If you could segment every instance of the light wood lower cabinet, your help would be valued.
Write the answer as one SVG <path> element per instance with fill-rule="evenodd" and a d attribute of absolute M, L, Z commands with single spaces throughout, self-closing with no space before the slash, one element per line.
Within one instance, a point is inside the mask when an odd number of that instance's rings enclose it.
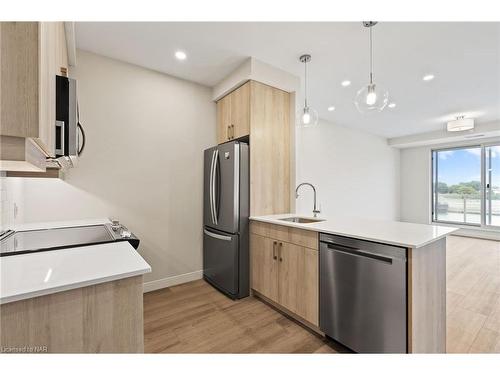
<path fill-rule="evenodd" d="M 135 276 L 123 279 L 23 300 L 0 305 L 0 350 L 4 353 L 11 353 L 27 351 L 57 353 L 144 353 L 143 298 L 143 276 Z"/>
<path fill-rule="evenodd" d="M 277 241 L 257 235 L 251 234 L 251 270 L 252 288 L 267 297 L 275 301 L 278 301 L 278 266 L 276 248 Z"/>
<path fill-rule="evenodd" d="M 277 236 L 277 238 L 267 237 L 254 233 L 262 228 L 261 223 L 252 224 L 251 243 L 251 285 L 254 290 L 315 326 L 319 325 L 319 273 L 318 266 L 319 256 L 316 243 L 316 249 L 306 247 L 302 245 L 304 241 L 294 228 L 294 239 L 302 244 L 298 244 L 284 241 Z M 317 239 L 317 233 L 298 230 L 307 237 L 314 233 Z"/>
<path fill-rule="evenodd" d="M 285 242 L 279 242 L 278 293 L 278 301 L 281 305 L 312 323 L 318 326 L 318 309 L 319 299 L 318 286 L 319 282 L 318 273 L 318 251 Z"/>

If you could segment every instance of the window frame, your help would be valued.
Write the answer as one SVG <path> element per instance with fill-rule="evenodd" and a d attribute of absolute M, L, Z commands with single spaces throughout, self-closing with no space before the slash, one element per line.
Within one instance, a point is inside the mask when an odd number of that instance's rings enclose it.
<path fill-rule="evenodd" d="M 489 182 L 491 186 L 491 181 L 487 177 L 487 168 L 486 159 L 487 157 L 486 152 L 486 148 L 491 147 L 500 147 L 500 142 L 493 142 L 482 145 L 482 171 L 481 175 L 482 179 L 482 197 L 483 195 L 482 202 L 483 206 L 482 209 L 483 213 L 482 218 L 482 227 L 487 229 L 500 230 L 500 225 L 496 225 L 486 224 L 486 218 L 487 212 L 486 207 L 487 201 L 487 197 L 486 190 L 487 192 L 486 182 Z M 491 187 L 490 188 L 490 195 L 491 193 Z M 491 159 L 490 162 L 491 164 Z"/>
<path fill-rule="evenodd" d="M 436 148 L 431 148 L 431 176 L 430 180 L 431 190 L 431 223 L 447 224 L 457 226 L 461 226 L 471 228 L 488 229 L 499 230 L 500 226 L 490 225 L 486 225 L 486 166 L 486 148 L 492 146 L 500 146 L 500 142 L 491 142 L 487 143 L 475 144 Z M 435 182 L 437 182 L 438 165 L 437 160 L 437 153 L 441 151 L 448 151 L 470 149 L 473 148 L 478 148 L 481 150 L 480 163 L 481 188 L 480 189 L 480 208 L 481 206 L 480 220 L 480 224 L 440 220 L 437 219 L 437 206 L 438 202 L 437 195 L 437 187 L 435 190 Z"/>

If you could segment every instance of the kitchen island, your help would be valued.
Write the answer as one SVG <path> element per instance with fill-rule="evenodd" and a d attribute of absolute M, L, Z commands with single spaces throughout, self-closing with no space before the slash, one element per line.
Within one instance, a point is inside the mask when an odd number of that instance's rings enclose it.
<path fill-rule="evenodd" d="M 5 353 L 12 352 L 94 353 L 99 352 L 143 352 L 143 275 L 152 269 L 128 242 L 122 241 L 0 257 L 0 350 Z M 94 220 L 83 222 L 68 222 L 26 226 L 14 229 L 21 230 L 101 224 L 108 220 Z"/>
<path fill-rule="evenodd" d="M 320 254 L 323 250 L 320 246 L 320 237 L 333 236 L 343 240 L 375 246 L 397 249 L 403 254 L 401 278 L 393 279 L 401 281 L 399 287 L 403 306 L 401 319 L 405 327 L 403 347 L 397 351 L 412 353 L 446 353 L 446 237 L 457 229 L 440 226 L 349 218 L 318 219 L 306 218 L 305 222 L 295 222 L 289 220 L 300 215 L 288 214 L 251 217 L 251 244 L 250 248 L 251 264 L 251 286 L 253 294 L 261 298 L 320 334 L 324 334 L 320 319 L 321 303 L 327 303 L 324 289 L 321 295 L 320 271 L 325 271 L 325 264 L 320 268 Z M 347 272 L 338 264 L 330 267 L 334 276 L 356 272 L 361 272 L 350 281 L 351 285 L 362 282 L 372 270 L 361 264 Z M 353 315 L 339 324 L 349 326 L 356 313 L 363 309 L 365 300 L 377 298 L 372 295 L 360 297 L 365 292 L 353 289 Z M 377 315 L 375 311 L 372 318 L 373 325 L 384 324 L 389 328 L 394 322 L 390 314 Z M 364 330 L 357 335 L 366 335 L 366 340 L 374 339 Z M 353 252 L 351 248 L 344 246 L 344 253 Z M 379 285 L 389 285 L 386 281 L 375 281 Z M 386 310 L 391 312 L 400 306 L 391 306 Z M 387 338 L 374 338 L 383 343 Z M 349 289 L 343 289 L 344 297 Z M 335 282 L 339 282 L 340 278 L 334 277 Z M 386 332 L 391 335 L 390 327 Z"/>

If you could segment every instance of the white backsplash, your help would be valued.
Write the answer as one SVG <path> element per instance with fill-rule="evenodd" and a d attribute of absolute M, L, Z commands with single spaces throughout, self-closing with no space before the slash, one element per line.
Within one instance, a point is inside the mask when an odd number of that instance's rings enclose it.
<path fill-rule="evenodd" d="M 23 186 L 22 179 L 18 178 L 6 177 L 4 172 L 0 172 L 0 230 L 9 229 L 12 225 L 24 222 L 23 221 L 23 206 L 24 202 L 23 197 Z"/>

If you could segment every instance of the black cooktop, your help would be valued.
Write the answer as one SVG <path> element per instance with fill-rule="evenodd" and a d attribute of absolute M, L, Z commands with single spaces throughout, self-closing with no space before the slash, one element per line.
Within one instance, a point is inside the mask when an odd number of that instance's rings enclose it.
<path fill-rule="evenodd" d="M 4 256 L 52 250 L 81 246 L 92 245 L 110 242 L 125 240 L 129 241 L 137 249 L 139 241 L 134 235 L 129 232 L 123 227 L 113 230 L 110 225 L 106 224 L 96 225 L 58 228 L 10 232 L 4 233 L 0 239 L 0 256 Z"/>

